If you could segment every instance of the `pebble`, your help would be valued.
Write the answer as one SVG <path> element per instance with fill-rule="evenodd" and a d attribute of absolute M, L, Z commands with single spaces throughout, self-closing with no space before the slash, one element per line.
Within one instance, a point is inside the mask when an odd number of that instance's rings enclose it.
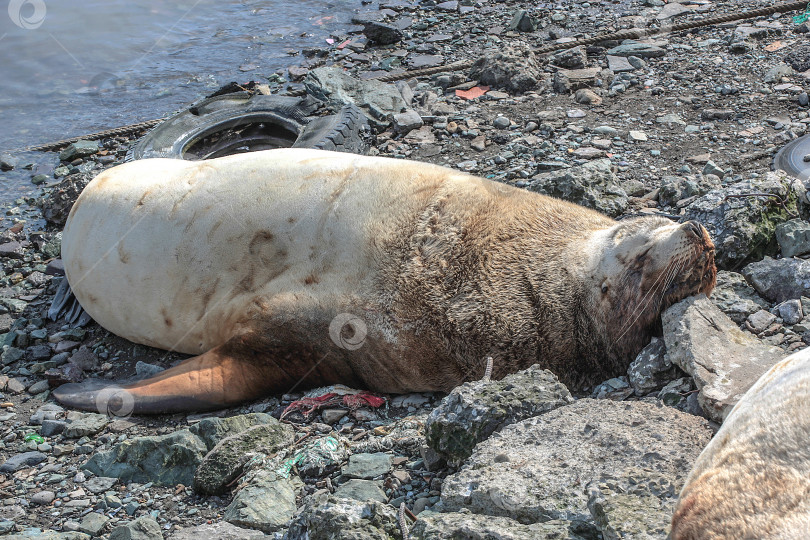
<path fill-rule="evenodd" d="M 648 140 L 647 135 L 642 131 L 631 130 L 629 133 L 630 140 L 637 142 L 644 142 Z"/>
<path fill-rule="evenodd" d="M 512 124 L 508 118 L 501 116 L 497 116 L 493 121 L 493 126 L 498 129 L 506 129 Z"/>
<path fill-rule="evenodd" d="M 49 505 L 55 498 L 55 493 L 52 491 L 41 491 L 34 494 L 31 498 L 31 503 L 39 505 Z"/>

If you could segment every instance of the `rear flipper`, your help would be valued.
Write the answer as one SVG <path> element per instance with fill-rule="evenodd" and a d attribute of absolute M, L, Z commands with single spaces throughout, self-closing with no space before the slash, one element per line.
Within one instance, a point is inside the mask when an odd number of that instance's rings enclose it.
<path fill-rule="evenodd" d="M 89 411 L 95 411 L 114 416 L 127 416 L 131 414 L 155 414 L 212 410 L 231 406 L 267 395 L 279 381 L 272 376 L 266 364 L 243 359 L 227 354 L 227 344 L 213 349 L 201 355 L 188 359 L 177 366 L 166 370 L 155 376 L 135 383 L 122 386 L 95 380 L 82 383 L 65 384 L 54 390 L 53 395 L 63 405 Z"/>

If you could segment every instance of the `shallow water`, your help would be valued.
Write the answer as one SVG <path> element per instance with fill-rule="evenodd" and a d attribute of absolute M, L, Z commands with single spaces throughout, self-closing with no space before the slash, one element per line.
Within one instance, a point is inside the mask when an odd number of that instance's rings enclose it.
<path fill-rule="evenodd" d="M 0 151 L 6 151 L 163 116 L 229 82 L 262 81 L 277 71 L 286 74 L 286 66 L 303 62 L 300 55 L 292 55 L 307 47 L 324 46 L 329 35 L 344 33 L 352 14 L 362 7 L 360 0 L 191 0 L 171 1 L 149 0 L 9 0 L 8 10 L 0 9 Z M 0 202 L 31 192 L 29 171 L 0 172 Z M 39 159 L 54 161 L 52 156 L 39 155 Z"/>

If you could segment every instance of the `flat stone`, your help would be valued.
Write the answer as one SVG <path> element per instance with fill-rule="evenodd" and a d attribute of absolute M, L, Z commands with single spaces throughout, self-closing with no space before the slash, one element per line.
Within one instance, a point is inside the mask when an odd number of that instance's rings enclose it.
<path fill-rule="evenodd" d="M 609 70 L 615 73 L 630 72 L 635 70 L 636 68 L 628 61 L 626 57 L 621 56 L 607 55 L 608 67 Z"/>
<path fill-rule="evenodd" d="M 65 149 L 60 152 L 59 159 L 63 161 L 70 161 L 79 157 L 84 157 L 95 154 L 99 151 L 99 145 L 97 141 L 81 140 L 67 146 Z"/>
<path fill-rule="evenodd" d="M 296 497 L 295 490 L 289 479 L 278 476 L 274 472 L 263 471 L 257 475 L 251 483 L 240 490 L 223 514 L 223 519 L 228 522 L 237 526 L 260 530 L 267 533 L 271 533 L 281 530 L 293 516 L 296 511 Z"/>
<path fill-rule="evenodd" d="M 753 329 L 755 333 L 759 333 L 765 330 L 776 321 L 776 316 L 765 310 L 758 310 L 758 311 L 750 315 L 746 319 Z"/>
<path fill-rule="evenodd" d="M 418 129 L 423 126 L 423 121 L 421 115 L 414 110 L 409 108 L 404 112 L 393 115 L 393 122 L 395 131 L 398 133 L 406 134 L 415 129 Z"/>
<path fill-rule="evenodd" d="M 693 11 L 693 8 L 682 4 L 670 2 L 671 3 L 666 4 L 660 12 L 656 14 L 655 18 L 660 21 L 676 17 Z"/>
<path fill-rule="evenodd" d="M 408 58 L 410 69 L 416 70 L 438 66 L 444 64 L 444 57 L 441 55 L 415 55 Z"/>
<path fill-rule="evenodd" d="M 335 497 L 346 498 L 362 501 L 371 500 L 386 503 L 388 498 L 382 488 L 382 481 L 376 481 L 355 479 L 351 479 L 338 487 L 334 493 Z"/>
<path fill-rule="evenodd" d="M 383 45 L 387 45 L 396 43 L 402 40 L 403 36 L 403 32 L 395 26 L 377 21 L 369 21 L 364 24 L 363 33 L 371 42 L 377 43 Z"/>
<path fill-rule="evenodd" d="M 91 512 L 84 517 L 80 523 L 79 528 L 80 531 L 90 535 L 92 537 L 100 536 L 99 535 L 110 519 L 102 514 Z"/>
<path fill-rule="evenodd" d="M 172 540 L 205 540 L 209 539 L 226 540 L 263 540 L 273 538 L 259 531 L 238 527 L 226 522 L 220 522 L 211 524 L 204 524 L 173 531 Z"/>
<path fill-rule="evenodd" d="M 0 244 L 0 257 L 15 259 L 22 259 L 25 253 L 25 249 L 20 242 L 12 241 Z"/>
<path fill-rule="evenodd" d="M 774 307 L 774 311 L 776 311 L 785 324 L 792 325 L 799 323 L 804 318 L 801 301 L 798 299 L 792 299 L 781 303 Z"/>
<path fill-rule="evenodd" d="M 699 390 L 698 402 L 705 413 L 720 424 L 726 415 L 748 389 L 771 367 L 787 355 L 778 347 L 767 346 L 747 332 L 743 332 L 704 295 L 697 295 L 686 299 L 672 306 L 662 314 L 662 319 L 668 359 L 692 376 Z"/>
<path fill-rule="evenodd" d="M 105 415 L 94 413 L 87 413 L 67 425 L 63 433 L 66 438 L 77 438 L 97 434 L 105 428 L 109 422 L 109 418 Z"/>
<path fill-rule="evenodd" d="M 668 528 L 672 506 L 694 460 L 711 437 L 712 432 L 706 420 L 657 403 L 596 400 L 586 398 L 544 414 L 509 426 L 479 444 L 462 469 L 446 478 L 443 484 L 440 505 L 444 511 L 458 511 L 464 507 L 474 513 L 506 517 L 524 523 L 535 523 L 552 519 L 589 522 L 593 519 L 585 487 L 592 483 L 607 483 L 647 503 L 648 509 L 659 520 L 651 525 L 651 533 Z M 627 529 L 636 529 L 635 519 Z M 619 526 L 619 537 L 624 537 Z"/>
<path fill-rule="evenodd" d="M 365 479 L 372 479 L 390 472 L 391 468 L 391 455 L 380 452 L 378 453 L 367 453 L 353 454 L 349 458 L 348 464 L 342 468 L 341 473 L 345 476 L 350 478 Z"/>
<path fill-rule="evenodd" d="M 632 130 L 628 134 L 631 141 L 637 142 L 646 142 L 648 139 L 647 135 L 642 131 Z"/>
<path fill-rule="evenodd" d="M 430 511 L 425 511 L 419 514 L 419 519 L 410 531 L 412 540 L 466 539 L 531 540 L 547 539 L 564 540 L 586 540 L 574 531 L 580 526 L 567 521 L 555 520 L 526 525 L 509 518 L 475 514 L 467 512 L 461 513 L 452 512 L 446 513 L 438 513 Z"/>
<path fill-rule="evenodd" d="M 118 482 L 118 478 L 99 476 L 95 476 L 86 481 L 82 486 L 93 494 L 99 494 L 109 490 Z"/>
<path fill-rule="evenodd" d="M 161 528 L 155 519 L 148 515 L 144 515 L 124 525 L 117 526 L 111 531 L 110 540 L 163 540 Z"/>
<path fill-rule="evenodd" d="M 655 45 L 635 42 L 628 42 L 606 51 L 606 55 L 625 57 L 634 56 L 642 58 L 652 58 L 665 56 L 666 52 L 665 50 Z"/>
<path fill-rule="evenodd" d="M 20 453 L 12 456 L 5 461 L 0 467 L 0 472 L 13 473 L 22 468 L 36 465 L 46 460 L 47 456 L 41 452 L 35 451 L 30 451 L 28 452 Z"/>

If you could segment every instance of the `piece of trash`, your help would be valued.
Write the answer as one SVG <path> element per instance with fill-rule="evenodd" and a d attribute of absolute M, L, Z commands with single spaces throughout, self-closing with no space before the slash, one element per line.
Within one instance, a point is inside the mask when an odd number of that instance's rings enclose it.
<path fill-rule="evenodd" d="M 793 22 L 798 25 L 803 23 L 807 21 L 810 16 L 810 4 L 809 2 L 805 8 L 804 13 L 793 17 Z"/>
<path fill-rule="evenodd" d="M 773 52 L 781 49 L 787 46 L 790 43 L 786 43 L 779 40 L 776 41 L 765 46 L 764 49 L 765 50 L 769 52 Z"/>
<path fill-rule="evenodd" d="M 344 41 L 337 46 L 337 49 L 342 49 L 344 48 L 352 42 L 352 40 L 350 39 L 348 39 Z"/>
<path fill-rule="evenodd" d="M 301 474 L 313 473 L 308 476 L 320 474 L 331 467 L 335 467 L 344 460 L 346 452 L 345 448 L 335 436 L 330 435 L 311 442 L 292 456 L 282 461 L 281 465 L 275 471 L 278 475 L 287 478 L 296 465 Z"/>
<path fill-rule="evenodd" d="M 367 406 L 374 408 L 378 408 L 385 404 L 386 399 L 368 392 L 360 392 L 353 394 L 347 394 L 341 395 L 336 392 L 330 392 L 319 396 L 307 397 L 294 401 L 287 406 L 281 415 L 280 419 L 284 419 L 289 414 L 293 412 L 300 412 L 306 419 L 317 410 L 331 406 L 342 405 L 352 410 Z"/>
<path fill-rule="evenodd" d="M 476 86 L 468 90 L 456 90 L 455 92 L 456 96 L 460 97 L 467 100 L 472 100 L 484 95 L 486 92 L 490 90 L 490 86 Z"/>
<path fill-rule="evenodd" d="M 30 441 L 34 441 L 38 444 L 42 444 L 45 443 L 45 439 L 41 436 L 37 434 L 33 433 L 29 433 L 24 437 L 24 441 L 26 442 Z"/>
<path fill-rule="evenodd" d="M 331 45 L 335 43 L 335 40 L 331 38 L 328 38 L 324 41 L 329 44 Z"/>

